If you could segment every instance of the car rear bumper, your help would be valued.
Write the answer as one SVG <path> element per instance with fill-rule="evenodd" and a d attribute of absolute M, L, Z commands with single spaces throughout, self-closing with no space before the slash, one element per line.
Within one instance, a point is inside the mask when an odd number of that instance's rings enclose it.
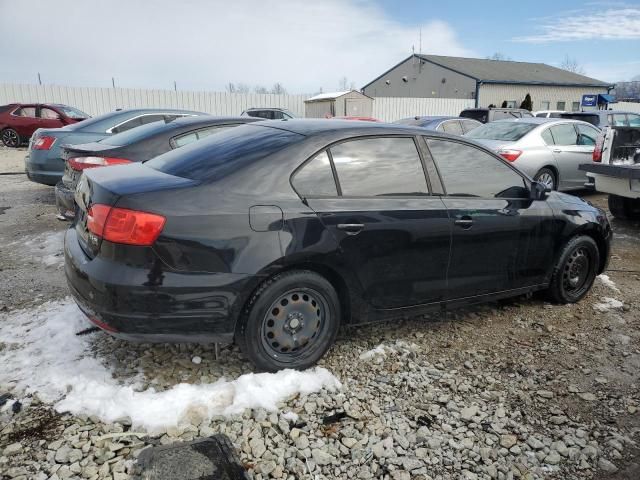
<path fill-rule="evenodd" d="M 55 192 L 56 206 L 60 215 L 69 220 L 73 219 L 75 215 L 75 204 L 74 197 L 75 191 L 67 186 L 61 181 L 55 185 Z"/>
<path fill-rule="evenodd" d="M 159 260 L 150 268 L 142 268 L 114 262 L 100 257 L 89 258 L 80 247 L 75 229 L 70 228 L 65 235 L 64 249 L 65 257 L 65 273 L 71 293 L 79 307 L 95 325 L 113 335 L 128 340 L 151 342 L 161 342 L 232 343 L 236 321 L 247 298 L 262 278 L 254 275 L 226 273 L 184 273 L 171 271 Z"/>
<path fill-rule="evenodd" d="M 53 186 L 55 186 L 62 178 L 64 170 L 64 161 L 60 158 L 55 157 L 49 158 L 50 151 L 42 150 L 30 150 L 28 155 L 25 158 L 25 170 L 29 179 L 35 182 Z"/>

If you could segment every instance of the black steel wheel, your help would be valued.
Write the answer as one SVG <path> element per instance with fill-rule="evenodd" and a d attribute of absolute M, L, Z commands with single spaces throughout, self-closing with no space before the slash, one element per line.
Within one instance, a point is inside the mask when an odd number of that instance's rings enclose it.
<path fill-rule="evenodd" d="M 597 245 L 591 237 L 585 236 L 578 236 L 571 239 L 564 248 L 555 267 L 549 289 L 549 293 L 552 299 L 559 303 L 573 303 L 578 301 L 586 295 L 593 284 L 599 265 L 599 253 Z"/>
<path fill-rule="evenodd" d="M 21 143 L 21 139 L 19 134 L 13 128 L 7 128 L 2 131 L 1 135 L 2 141 L 4 145 L 11 148 L 15 148 L 19 147 Z"/>
<path fill-rule="evenodd" d="M 340 303 L 335 289 L 325 278 L 314 272 L 300 270 L 287 272 L 274 277 L 263 284 L 249 302 L 236 330 L 236 341 L 245 355 L 261 370 L 274 371 L 285 368 L 304 369 L 313 365 L 325 354 L 335 339 L 339 325 L 340 313 Z"/>

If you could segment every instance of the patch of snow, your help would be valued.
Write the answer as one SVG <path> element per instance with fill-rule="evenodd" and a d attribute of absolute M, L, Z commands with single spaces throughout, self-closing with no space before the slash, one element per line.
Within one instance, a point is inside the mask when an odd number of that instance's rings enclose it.
<path fill-rule="evenodd" d="M 197 356 L 194 356 L 192 359 L 192 363 L 196 364 L 197 365 L 201 364 L 202 361 L 201 357 Z"/>
<path fill-rule="evenodd" d="M 306 101 L 312 101 L 337 98 L 344 95 L 348 93 L 350 93 L 350 89 L 345 91 L 333 92 L 322 93 L 311 97 Z"/>
<path fill-rule="evenodd" d="M 220 379 L 214 383 L 197 385 L 182 383 L 161 392 L 151 388 L 140 392 L 140 377 L 117 380 L 92 352 L 90 336 L 75 334 L 89 326 L 87 319 L 70 298 L 63 301 L 48 302 L 35 308 L 0 315 L 0 337 L 4 345 L 0 352 L 0 391 L 10 385 L 27 393 L 35 393 L 45 402 L 54 403 L 57 411 L 76 414 L 95 415 L 105 422 L 111 422 L 123 417 L 129 417 L 134 426 L 157 432 L 184 422 L 194 414 L 204 419 L 217 415 L 227 416 L 241 413 L 248 408 L 262 408 L 276 412 L 278 403 L 295 394 L 306 395 L 326 388 L 332 391 L 341 388 L 340 381 L 327 370 L 319 367 L 305 371 L 284 370 L 276 373 L 245 374 L 235 379 Z"/>
<path fill-rule="evenodd" d="M 619 289 L 616 285 L 610 278 L 607 274 L 602 274 L 597 276 L 598 279 L 603 285 L 608 287 L 617 293 L 621 293 Z"/>
<path fill-rule="evenodd" d="M 597 303 L 593 305 L 593 308 L 598 311 L 604 313 L 615 309 L 619 309 L 623 307 L 623 302 L 611 297 L 602 297 L 601 303 Z"/>
<path fill-rule="evenodd" d="M 291 422 L 297 422 L 299 418 L 299 416 L 297 413 L 290 411 L 288 411 L 281 415 L 282 418 Z"/>
<path fill-rule="evenodd" d="M 360 354 L 359 359 L 364 361 L 369 360 L 377 356 L 386 356 L 387 351 L 387 347 L 386 347 L 382 344 L 379 345 L 373 349 L 364 352 Z"/>
<path fill-rule="evenodd" d="M 60 265 L 64 262 L 63 245 L 65 231 L 59 232 L 47 232 L 33 237 L 25 242 L 24 245 L 27 249 L 28 255 L 40 261 L 48 266 L 53 266 Z"/>

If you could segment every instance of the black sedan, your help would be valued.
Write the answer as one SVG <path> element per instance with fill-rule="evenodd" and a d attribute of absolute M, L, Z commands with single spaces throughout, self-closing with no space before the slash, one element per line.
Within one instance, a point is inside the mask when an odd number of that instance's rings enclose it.
<path fill-rule="evenodd" d="M 65 271 L 74 299 L 94 324 L 114 335 L 127 339 L 158 341 L 237 342 L 246 356 L 260 369 L 306 368 L 318 361 L 334 341 L 339 326 L 404 316 L 426 310 L 470 304 L 542 290 L 559 303 L 577 302 L 589 291 L 596 275 L 605 269 L 609 255 L 611 232 L 605 213 L 580 199 L 557 192 L 549 192 L 490 151 L 464 139 L 415 128 L 355 121 L 290 120 L 261 122 L 232 129 L 143 163 L 90 170 L 84 174 L 76 192 L 79 214 L 65 238 Z"/>
<path fill-rule="evenodd" d="M 142 162 L 161 154 L 230 128 L 243 124 L 263 120 L 259 118 L 247 117 L 216 117 L 208 115 L 176 118 L 170 117 L 163 121 L 155 122 L 116 134 L 96 142 L 77 145 L 70 145 L 63 148 L 62 157 L 65 162 L 65 170 L 61 181 L 56 185 L 55 192 L 56 202 L 59 213 L 57 217 L 62 220 L 74 218 L 74 192 L 80 176 L 85 169 L 99 167 L 110 166 L 134 162 Z"/>

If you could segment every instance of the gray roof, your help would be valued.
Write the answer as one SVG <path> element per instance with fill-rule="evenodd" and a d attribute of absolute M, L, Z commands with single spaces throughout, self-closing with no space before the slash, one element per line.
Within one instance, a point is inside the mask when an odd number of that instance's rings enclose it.
<path fill-rule="evenodd" d="M 432 55 L 415 55 L 420 58 L 485 83 L 508 83 L 554 85 L 575 86 L 595 86 L 608 87 L 612 85 L 605 82 L 541 63 L 536 63 L 509 61 L 456 57 Z"/>

